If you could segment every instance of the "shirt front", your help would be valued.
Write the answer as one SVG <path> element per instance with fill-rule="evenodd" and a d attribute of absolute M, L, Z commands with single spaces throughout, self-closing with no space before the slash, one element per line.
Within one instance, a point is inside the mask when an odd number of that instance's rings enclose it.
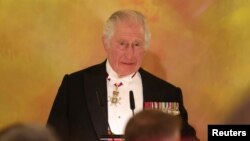
<path fill-rule="evenodd" d="M 143 110 L 143 93 L 141 76 L 139 72 L 136 72 L 130 75 L 122 77 L 119 77 L 115 71 L 113 70 L 108 61 L 106 63 L 106 70 L 108 74 L 107 81 L 107 90 L 108 98 L 107 96 L 108 106 L 108 120 L 110 125 L 111 131 L 115 134 L 119 135 L 120 134 L 124 134 L 124 131 L 127 123 L 129 119 L 133 116 L 130 106 L 129 91 L 133 91 L 135 103 L 135 111 L 134 109 L 135 114 Z M 117 98 L 118 102 L 112 103 L 112 98 Z M 118 96 L 114 96 L 114 91 L 116 91 L 119 93 Z"/>

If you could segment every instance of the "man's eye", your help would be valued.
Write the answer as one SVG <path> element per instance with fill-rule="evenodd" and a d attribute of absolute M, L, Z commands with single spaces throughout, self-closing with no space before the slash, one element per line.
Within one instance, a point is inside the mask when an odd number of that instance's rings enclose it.
<path fill-rule="evenodd" d="M 140 47 L 142 45 L 139 43 L 134 43 L 133 45 L 136 47 Z"/>
<path fill-rule="evenodd" d="M 138 43 L 136 43 L 135 46 L 140 46 L 140 44 Z"/>
<path fill-rule="evenodd" d="M 126 44 L 124 42 L 120 42 L 120 46 L 121 44 L 122 46 Z"/>

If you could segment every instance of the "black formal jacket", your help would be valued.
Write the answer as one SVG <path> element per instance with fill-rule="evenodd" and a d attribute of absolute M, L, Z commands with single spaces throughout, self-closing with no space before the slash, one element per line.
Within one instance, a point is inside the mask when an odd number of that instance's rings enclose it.
<path fill-rule="evenodd" d="M 65 75 L 63 79 L 62 83 L 59 89 L 49 116 L 47 125 L 53 128 L 61 140 L 66 141 L 98 141 L 100 136 L 108 133 L 107 114 L 107 104 L 102 107 L 99 105 L 99 101 L 96 93 L 98 92 L 103 101 L 103 103 L 107 103 L 107 90 L 106 81 L 107 75 L 105 62 L 74 73 L 69 75 Z M 180 114 L 183 120 L 182 138 L 193 140 L 197 140 L 196 135 L 195 129 L 188 124 L 188 115 L 186 110 L 183 104 L 182 93 L 180 89 L 154 76 L 140 67 L 139 72 L 141 76 L 143 88 L 143 102 L 179 102 L 179 106 Z"/>

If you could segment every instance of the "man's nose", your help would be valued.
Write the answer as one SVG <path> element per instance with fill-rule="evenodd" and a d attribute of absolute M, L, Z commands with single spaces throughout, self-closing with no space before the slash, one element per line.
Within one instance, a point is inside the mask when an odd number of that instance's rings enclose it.
<path fill-rule="evenodd" d="M 126 56 L 128 59 L 132 59 L 134 55 L 134 47 L 131 45 L 129 45 L 126 49 Z"/>

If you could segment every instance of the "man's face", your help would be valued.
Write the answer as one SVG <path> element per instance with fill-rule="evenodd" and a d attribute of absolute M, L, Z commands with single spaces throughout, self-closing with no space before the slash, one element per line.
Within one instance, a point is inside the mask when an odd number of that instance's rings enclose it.
<path fill-rule="evenodd" d="M 144 32 L 142 26 L 139 25 L 135 23 L 123 22 L 117 22 L 115 25 L 114 29 L 114 33 L 111 39 L 110 40 L 109 46 L 106 44 L 104 44 L 105 50 L 106 51 L 108 60 L 111 66 L 114 70 L 119 76 L 125 76 L 133 73 L 137 71 L 141 66 L 145 50 Z"/>

